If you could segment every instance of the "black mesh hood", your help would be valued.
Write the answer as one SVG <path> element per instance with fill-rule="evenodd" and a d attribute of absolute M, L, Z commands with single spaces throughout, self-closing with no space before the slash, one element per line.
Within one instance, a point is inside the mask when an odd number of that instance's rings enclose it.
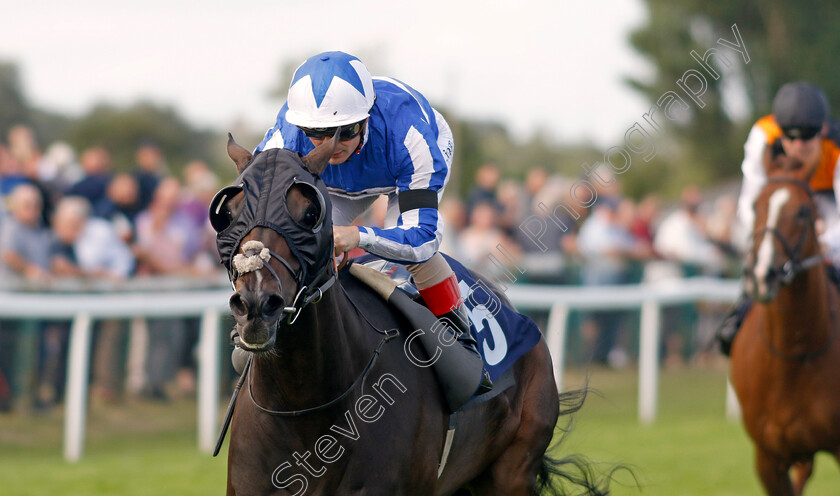
<path fill-rule="evenodd" d="M 241 210 L 226 228 L 217 234 L 217 246 L 222 264 L 231 272 L 231 261 L 244 237 L 255 227 L 270 228 L 282 236 L 301 265 L 300 283 L 309 286 L 331 260 L 333 248 L 331 205 L 326 187 L 321 179 L 306 169 L 298 153 L 284 149 L 269 149 L 256 155 L 232 185 L 225 188 L 217 194 L 210 206 L 211 223 L 218 212 L 220 204 L 240 191 L 245 192 Z M 307 184 L 317 190 L 323 200 L 323 221 L 315 230 L 308 229 L 297 224 L 290 215 L 286 202 L 286 196 L 289 188 L 296 183 Z"/>

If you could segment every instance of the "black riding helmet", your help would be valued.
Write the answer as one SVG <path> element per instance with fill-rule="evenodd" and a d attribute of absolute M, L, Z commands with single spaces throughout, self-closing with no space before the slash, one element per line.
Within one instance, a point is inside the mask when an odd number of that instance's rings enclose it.
<path fill-rule="evenodd" d="M 773 114 L 778 125 L 782 128 L 807 128 L 820 127 L 829 119 L 829 106 L 826 96 L 820 88 L 803 81 L 786 84 L 779 89 L 774 99 L 773 106 Z"/>

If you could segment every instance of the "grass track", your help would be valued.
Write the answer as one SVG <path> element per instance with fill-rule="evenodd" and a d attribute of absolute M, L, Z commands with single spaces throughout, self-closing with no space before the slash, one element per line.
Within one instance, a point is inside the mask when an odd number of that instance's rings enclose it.
<path fill-rule="evenodd" d="M 762 494 L 752 468 L 752 448 L 740 424 L 727 423 L 724 418 L 725 372 L 688 370 L 661 372 L 660 415 L 652 427 L 638 425 L 636 410 L 637 378 L 635 373 L 598 370 L 590 373 L 589 384 L 596 392 L 590 394 L 582 411 L 575 416 L 575 429 L 557 454 L 582 453 L 605 468 L 615 464 L 630 464 L 641 482 L 642 491 L 619 484 L 633 481 L 624 473 L 612 487 L 614 495 L 697 496 L 734 496 Z M 144 404 L 106 408 L 92 407 L 85 456 L 79 464 L 66 464 L 61 457 L 61 434 L 63 418 L 60 411 L 36 417 L 0 416 L 0 496 L 87 496 L 114 495 L 127 496 L 224 494 L 226 461 L 223 455 L 215 459 L 197 452 L 195 428 L 195 403 L 188 400 L 177 400 L 168 405 Z M 832 458 L 820 455 L 807 496 L 835 496 L 840 493 L 840 471 Z M 579 372 L 567 375 L 566 384 L 571 387 L 583 385 L 586 377 Z"/>

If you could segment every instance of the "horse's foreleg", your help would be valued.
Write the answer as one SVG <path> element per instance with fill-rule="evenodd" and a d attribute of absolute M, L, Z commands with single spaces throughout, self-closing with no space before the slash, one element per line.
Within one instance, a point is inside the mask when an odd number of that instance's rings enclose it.
<path fill-rule="evenodd" d="M 814 461 L 812 456 L 810 459 L 796 463 L 793 467 L 793 481 L 794 491 L 797 496 L 801 496 L 805 485 L 813 472 Z"/>
<path fill-rule="evenodd" d="M 789 474 L 790 464 L 781 460 L 774 456 L 760 449 L 756 450 L 756 467 L 760 478 L 765 490 L 769 496 L 796 496 Z"/>

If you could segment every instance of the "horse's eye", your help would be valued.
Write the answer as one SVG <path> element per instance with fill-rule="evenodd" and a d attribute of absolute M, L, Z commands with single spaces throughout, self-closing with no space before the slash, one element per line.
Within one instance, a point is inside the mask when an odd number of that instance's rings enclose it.
<path fill-rule="evenodd" d="M 807 206 L 802 206 L 799 211 L 798 214 L 799 219 L 803 220 L 807 220 L 811 218 L 811 208 Z"/>
<path fill-rule="evenodd" d="M 324 200 L 319 190 L 306 183 L 295 183 L 289 190 L 287 194 L 287 203 L 304 201 L 306 204 L 299 218 L 294 220 L 303 228 L 316 232 L 318 231 L 323 223 L 325 215 L 325 205 Z M 292 192 L 298 193 L 303 197 L 292 198 Z"/>
<path fill-rule="evenodd" d="M 314 229 L 318 221 L 318 209 L 312 205 L 309 205 L 305 210 L 302 218 L 299 223 L 304 227 L 310 229 Z"/>

